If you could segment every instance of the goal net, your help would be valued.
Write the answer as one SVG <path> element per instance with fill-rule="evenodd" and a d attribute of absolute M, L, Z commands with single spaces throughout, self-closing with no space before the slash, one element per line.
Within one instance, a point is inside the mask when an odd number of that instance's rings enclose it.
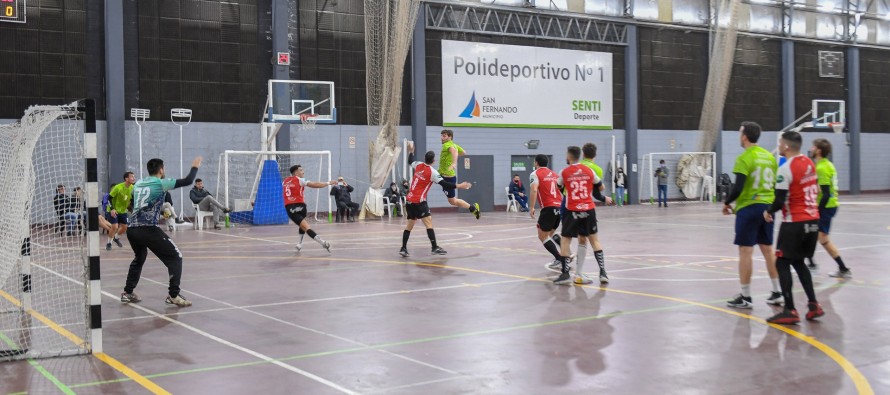
<path fill-rule="evenodd" d="M 326 182 L 332 179 L 330 151 L 226 151 L 220 155 L 216 196 L 220 202 L 233 210 L 229 215 L 232 222 L 240 224 L 259 225 L 287 224 L 289 220 L 284 207 L 282 181 L 290 175 L 289 170 L 292 165 L 302 165 L 306 180 Z M 335 208 L 329 195 L 330 187 L 317 189 L 308 187 L 303 190 L 308 213 L 307 218 L 318 222 L 329 221 Z"/>
<path fill-rule="evenodd" d="M 0 203 L 0 348 L 0 360 L 38 358 L 82 354 L 101 350 L 101 316 L 99 308 L 97 205 L 95 146 L 95 115 L 87 116 L 85 111 L 94 109 L 92 101 L 84 101 L 65 106 L 31 106 L 19 122 L 0 126 L 0 184 L 5 189 Z M 95 288 L 91 298 L 89 288 Z"/>
<path fill-rule="evenodd" d="M 642 203 L 657 203 L 659 182 L 663 183 L 666 175 L 667 193 L 668 203 L 698 202 L 712 202 L 716 197 L 715 189 L 716 171 L 716 152 L 673 152 L 669 153 L 653 153 L 645 154 L 642 158 L 641 171 L 639 179 Z M 661 168 L 667 170 L 662 172 Z"/>

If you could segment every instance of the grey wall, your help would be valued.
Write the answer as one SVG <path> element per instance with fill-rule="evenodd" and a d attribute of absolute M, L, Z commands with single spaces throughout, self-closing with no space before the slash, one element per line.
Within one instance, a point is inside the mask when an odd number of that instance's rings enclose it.
<path fill-rule="evenodd" d="M 815 138 L 827 138 L 832 144 L 834 152 L 831 158 L 838 172 L 838 186 L 841 191 L 849 190 L 850 178 L 849 151 L 846 141 L 847 134 L 822 133 L 814 132 L 805 132 L 803 136 L 804 140 L 804 150 L 809 150 Z M 744 151 L 739 143 L 739 131 L 723 131 L 723 156 L 722 161 L 724 172 L 731 175 L 736 157 Z M 774 150 L 777 145 L 778 132 L 764 132 L 759 142 L 761 146 L 770 151 Z M 883 184 L 875 183 L 873 189 L 883 190 L 890 189 L 890 172 L 887 172 Z M 883 136 L 886 144 L 890 144 L 890 136 Z M 878 155 L 872 157 L 878 159 Z"/>
<path fill-rule="evenodd" d="M 886 190 L 890 189 L 890 160 L 888 160 L 888 152 L 890 152 L 890 135 L 886 134 L 868 133 L 863 133 L 861 136 L 862 147 L 861 156 L 862 160 L 861 165 L 862 172 L 861 177 L 861 187 L 863 191 L 872 190 Z"/>
<path fill-rule="evenodd" d="M 612 136 L 616 136 L 616 153 L 624 153 L 624 130 L 602 131 L 555 129 L 474 128 L 456 128 L 454 140 L 470 155 L 494 155 L 493 178 L 496 184 L 494 189 L 496 205 L 506 205 L 507 199 L 503 189 L 510 182 L 512 174 L 510 161 L 512 155 L 534 155 L 539 154 L 552 155 L 555 163 L 549 166 L 557 171 L 565 166 L 564 160 L 566 147 L 572 145 L 580 146 L 590 141 L 598 146 L 598 157 L 596 162 L 605 169 L 611 152 Z M 441 127 L 427 127 L 427 149 L 435 151 L 438 157 L 441 148 L 440 137 Z M 429 202 L 430 207 L 449 207 L 445 195 L 435 188 L 430 191 Z M 538 149 L 532 151 L 522 144 L 532 139 L 541 140 Z"/>

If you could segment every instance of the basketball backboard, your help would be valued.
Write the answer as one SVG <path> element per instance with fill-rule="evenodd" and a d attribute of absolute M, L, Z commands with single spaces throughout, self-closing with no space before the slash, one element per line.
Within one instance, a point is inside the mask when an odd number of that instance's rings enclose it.
<path fill-rule="evenodd" d="M 301 123 L 301 115 L 312 114 L 316 115 L 315 119 L 317 123 L 336 123 L 336 113 L 334 83 L 329 81 L 285 80 L 269 80 L 268 93 L 268 121 L 274 123 Z"/>
<path fill-rule="evenodd" d="M 813 127 L 822 128 L 828 128 L 830 123 L 845 123 L 845 100 L 827 100 L 817 99 L 812 101 L 812 119 Z"/>

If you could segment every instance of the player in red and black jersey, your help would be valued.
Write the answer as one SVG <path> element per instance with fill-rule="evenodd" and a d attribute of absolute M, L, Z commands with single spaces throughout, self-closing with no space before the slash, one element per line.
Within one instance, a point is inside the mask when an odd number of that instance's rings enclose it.
<path fill-rule="evenodd" d="M 548 266 L 552 269 L 561 269 L 561 263 L 559 246 L 561 242 L 561 238 L 556 232 L 560 224 L 560 207 L 563 197 L 558 184 L 559 175 L 547 167 L 549 162 L 548 157 L 542 154 L 537 154 L 534 160 L 535 169 L 530 176 L 530 190 L 529 211 L 530 215 L 534 220 L 536 211 L 535 207 L 536 201 L 541 207 L 540 215 L 537 219 L 537 231 L 539 240 L 543 243 L 545 249 L 553 255 L 554 261 Z"/>
<path fill-rule="evenodd" d="M 432 254 L 439 255 L 445 255 L 446 251 L 437 245 L 433 228 L 431 214 L 427 202 L 427 195 L 431 186 L 436 183 L 447 189 L 470 189 L 473 184 L 466 182 L 456 184 L 446 181 L 432 165 L 435 161 L 435 152 L 429 150 L 425 155 L 424 162 L 414 161 L 414 143 L 408 142 L 408 160 L 414 172 L 406 199 L 407 203 L 405 209 L 408 220 L 403 235 L 402 246 L 399 252 L 401 256 L 408 257 L 407 243 L 416 220 L 420 219 L 425 226 L 432 246 Z"/>
<path fill-rule="evenodd" d="M 337 181 L 321 182 L 308 181 L 304 176 L 304 170 L 301 165 L 294 165 L 289 168 L 291 176 L 284 179 L 283 184 L 283 193 L 285 208 L 288 216 L 293 222 L 299 226 L 300 239 L 298 243 L 295 247 L 299 252 L 302 248 L 303 236 L 307 234 L 314 240 L 321 244 L 329 253 L 331 247 L 330 243 L 320 238 L 310 227 L 309 223 L 304 219 L 307 215 L 307 208 L 305 204 L 304 195 L 305 187 L 316 188 L 322 188 L 332 185 L 336 185 Z"/>
<path fill-rule="evenodd" d="M 776 248 L 776 263 L 785 304 L 784 310 L 768 319 L 769 323 L 786 324 L 797 324 L 800 319 L 793 303 L 791 266 L 796 271 L 808 298 L 808 307 L 807 320 L 812 320 L 825 314 L 816 299 L 812 278 L 804 260 L 813 255 L 818 238 L 818 224 L 819 216 L 817 200 L 819 189 L 815 165 L 808 157 L 800 153 L 802 139 L 800 133 L 791 131 L 783 133 L 779 145 L 779 153 L 788 159 L 778 170 L 776 181 L 774 202 L 763 215 L 767 222 L 773 222 L 773 213 L 781 209 L 784 215 L 784 220 L 780 227 Z"/>
<path fill-rule="evenodd" d="M 612 203 L 611 199 L 602 195 L 601 188 L 602 182 L 590 167 L 577 163 L 581 156 L 581 147 L 571 146 L 567 150 L 567 161 L 570 165 L 563 169 L 558 180 L 558 186 L 565 186 L 567 212 L 563 220 L 561 235 L 561 256 L 562 270 L 561 275 L 553 282 L 557 284 L 570 284 L 573 280 L 568 269 L 568 258 L 570 254 L 571 239 L 575 237 L 585 237 L 593 247 L 598 245 L 597 234 L 597 225 L 594 198 L 609 205 Z M 584 284 L 592 282 L 583 273 L 583 262 L 579 256 L 577 260 L 575 283 Z M 600 282 L 608 282 L 604 268 L 600 268 Z"/>

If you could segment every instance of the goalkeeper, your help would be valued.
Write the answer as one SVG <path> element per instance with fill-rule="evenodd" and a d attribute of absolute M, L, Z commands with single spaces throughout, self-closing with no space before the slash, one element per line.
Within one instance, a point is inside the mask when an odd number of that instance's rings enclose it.
<path fill-rule="evenodd" d="M 185 178 L 173 180 L 165 178 L 164 162 L 160 159 L 150 159 L 146 165 L 150 176 L 137 182 L 134 187 L 133 203 L 134 209 L 127 235 L 135 256 L 130 265 L 124 290 L 121 296 L 121 303 L 135 303 L 141 300 L 134 292 L 139 280 L 149 250 L 159 258 L 168 269 L 169 277 L 169 294 L 164 302 L 181 307 L 191 306 L 192 302 L 185 299 L 180 293 L 180 284 L 182 268 L 182 254 L 174 243 L 158 226 L 158 221 L 164 202 L 164 195 L 166 191 L 192 184 L 202 161 L 202 157 L 195 157 L 189 174 Z"/>

